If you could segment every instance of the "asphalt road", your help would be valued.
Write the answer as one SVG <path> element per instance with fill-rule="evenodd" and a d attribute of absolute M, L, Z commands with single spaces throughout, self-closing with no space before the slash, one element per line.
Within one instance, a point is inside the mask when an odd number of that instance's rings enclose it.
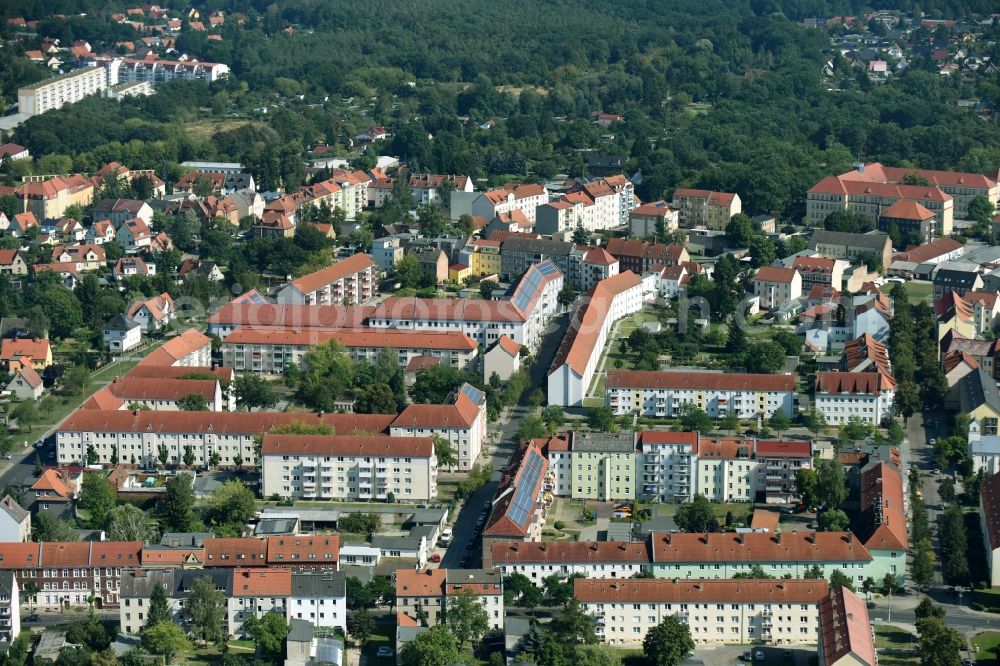
<path fill-rule="evenodd" d="M 531 379 L 531 387 L 525 391 L 520 404 L 508 410 L 508 419 L 489 426 L 489 431 L 497 433 L 497 444 L 487 461 L 495 471 L 490 481 L 464 503 L 452 527 L 454 536 L 442 559 L 440 566 L 444 568 L 481 568 L 482 560 L 480 518 L 488 508 L 496 492 L 502 471 L 509 461 L 515 449 L 515 436 L 522 419 L 533 414 L 533 409 L 527 405 L 527 398 L 535 387 L 547 389 L 547 372 L 563 338 L 569 318 L 569 314 L 564 314 L 552 321 L 547 330 L 529 372 Z"/>

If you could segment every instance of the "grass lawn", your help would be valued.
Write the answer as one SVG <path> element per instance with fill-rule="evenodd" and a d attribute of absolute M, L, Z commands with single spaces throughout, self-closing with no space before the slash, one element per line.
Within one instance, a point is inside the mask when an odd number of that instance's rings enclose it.
<path fill-rule="evenodd" d="M 180 652 L 171 660 L 171 666 L 180 666 L 185 664 L 194 665 L 208 665 L 221 664 L 222 658 L 217 646 L 213 645 L 208 645 L 204 646 L 196 646 L 191 649 Z M 253 641 L 234 641 L 230 643 L 230 648 L 235 652 L 254 652 Z M 240 647 L 235 647 L 235 643 L 246 643 L 250 646 L 247 650 Z"/>
<path fill-rule="evenodd" d="M 995 664 L 1000 663 L 1000 632 L 996 631 L 988 631 L 979 634 L 972 638 L 972 642 L 976 650 L 976 659 L 978 664 Z"/>
<path fill-rule="evenodd" d="M 916 637 L 909 632 L 893 625 L 875 625 L 875 640 L 876 648 L 880 650 L 885 649 L 908 649 L 916 646 Z"/>
<path fill-rule="evenodd" d="M 264 126 L 264 123 L 259 122 L 246 119 L 222 119 L 218 120 L 202 120 L 193 122 L 185 123 L 184 128 L 186 133 L 193 138 L 200 140 L 208 140 L 216 133 L 236 129 L 247 125 Z"/>
<path fill-rule="evenodd" d="M 395 653 L 395 634 L 394 615 L 392 615 L 393 622 L 382 621 L 376 622 L 374 630 L 362 648 L 362 654 L 366 657 L 365 662 L 367 666 L 395 666 L 396 662 Z M 393 652 L 393 656 L 380 658 L 376 655 L 380 646 L 388 646 Z"/>
<path fill-rule="evenodd" d="M 915 304 L 921 301 L 930 302 L 933 291 L 933 287 L 932 283 L 925 281 L 912 280 L 904 283 L 904 288 L 911 303 Z M 895 286 L 896 282 L 889 282 L 879 289 L 884 293 L 888 293 Z"/>
<path fill-rule="evenodd" d="M 712 503 L 712 507 L 714 514 L 720 521 L 724 520 L 727 512 L 732 512 L 736 521 L 745 520 L 753 510 L 753 505 L 745 503 Z M 672 503 L 655 503 L 645 504 L 637 503 L 636 510 L 649 509 L 653 512 L 653 515 L 662 517 L 675 515 L 678 504 Z"/>
<path fill-rule="evenodd" d="M 972 599 L 974 607 L 978 610 L 995 613 L 1000 613 L 1000 589 L 994 589 L 986 588 L 972 591 Z"/>

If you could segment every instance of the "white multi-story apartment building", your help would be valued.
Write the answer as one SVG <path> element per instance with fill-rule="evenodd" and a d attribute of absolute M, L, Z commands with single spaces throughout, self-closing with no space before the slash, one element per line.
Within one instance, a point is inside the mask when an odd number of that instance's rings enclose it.
<path fill-rule="evenodd" d="M 374 433 L 384 432 L 396 418 L 395 414 L 378 415 L 247 412 L 174 412 L 82 409 L 75 412 L 63 422 L 56 433 L 57 461 L 61 464 L 86 463 L 88 450 L 91 446 L 97 455 L 96 464 L 109 464 L 116 454 L 119 461 L 142 465 L 157 465 L 160 445 L 168 450 L 168 464 L 181 464 L 187 446 L 193 451 L 196 466 L 207 466 L 213 454 L 218 454 L 222 465 L 234 465 L 238 458 L 245 465 L 255 465 L 255 437 L 275 427 L 299 421 L 309 424 L 328 424 L 337 432 L 349 433 L 355 431 Z"/>
<path fill-rule="evenodd" d="M 379 268 L 368 255 L 359 253 L 338 262 L 328 267 L 294 280 L 280 290 L 277 295 L 277 303 L 282 304 L 329 305 L 350 305 L 364 303 L 378 295 L 378 284 Z"/>
<path fill-rule="evenodd" d="M 826 580 L 741 580 L 737 581 L 636 579 L 619 581 L 578 579 L 574 581 L 574 596 L 584 611 L 595 617 L 597 638 L 611 645 L 641 645 L 647 632 L 669 616 L 688 624 L 695 644 L 753 644 L 786 645 L 815 643 L 819 629 L 819 605 L 829 592 Z"/>
<path fill-rule="evenodd" d="M 895 387 L 895 382 L 891 376 L 882 372 L 816 372 L 815 409 L 822 414 L 830 425 L 846 424 L 851 417 L 856 417 L 868 424 L 879 425 L 888 417 L 892 415 Z"/>
<path fill-rule="evenodd" d="M 229 334 L 221 344 L 222 364 L 239 372 L 252 372 L 279 376 L 291 364 L 300 365 L 307 352 L 315 346 L 332 340 L 343 347 L 352 360 L 374 363 L 382 353 L 393 352 L 402 368 L 416 357 L 427 356 L 439 359 L 442 364 L 463 370 L 469 369 L 478 355 L 478 344 L 462 332 L 418 333 L 388 329 L 345 329 L 242 327 Z"/>
<path fill-rule="evenodd" d="M 346 577 L 337 571 L 327 573 L 293 573 L 291 592 L 286 608 L 288 620 L 297 619 L 307 621 L 315 627 L 336 628 L 346 635 Z"/>
<path fill-rule="evenodd" d="M 497 301 L 457 299 L 431 299 L 412 297 L 388 297 L 366 319 L 369 326 L 379 329 L 383 328 L 425 332 L 459 331 L 486 347 L 504 335 L 519 344 L 535 349 L 539 343 L 549 319 L 560 311 L 557 298 L 563 286 L 563 275 L 553 262 L 546 260 L 531 266 L 521 277 L 510 297 Z"/>
<path fill-rule="evenodd" d="M 49 110 L 57 109 L 64 105 L 77 102 L 92 94 L 96 94 L 108 88 L 108 75 L 103 67 L 85 67 L 46 79 L 18 89 L 18 112 L 32 116 L 41 114 Z"/>
<path fill-rule="evenodd" d="M 742 203 L 738 194 L 683 188 L 679 188 L 673 194 L 671 206 L 679 212 L 679 220 L 681 225 L 689 228 L 700 227 L 706 227 L 712 230 L 724 230 L 733 215 L 742 212 Z"/>
<path fill-rule="evenodd" d="M 616 415 L 635 413 L 647 416 L 670 417 L 678 415 L 685 404 L 692 404 L 706 411 L 711 417 L 716 418 L 729 414 L 735 414 L 744 419 L 762 415 L 767 419 L 780 409 L 790 418 L 794 412 L 795 376 L 789 375 L 741 374 L 703 372 L 613 371 L 607 373 L 606 388 L 606 402 Z"/>
<path fill-rule="evenodd" d="M 290 568 L 272 567 L 263 568 L 259 567 L 247 568 L 235 567 L 232 574 L 232 586 L 227 601 L 227 618 L 229 635 L 239 637 L 244 637 L 244 624 L 251 617 L 261 618 L 268 613 L 275 613 L 287 619 L 288 604 L 292 591 L 292 572 Z"/>
<path fill-rule="evenodd" d="M 389 435 L 395 437 L 440 437 L 451 443 L 455 450 L 459 470 L 468 471 L 477 463 L 487 431 L 486 404 L 485 394 L 469 384 L 462 384 L 451 404 L 437 405 L 410 403 L 389 426 Z"/>
<path fill-rule="evenodd" d="M 520 184 L 510 183 L 502 187 L 482 192 L 454 190 L 451 194 L 450 211 L 453 220 L 464 214 L 481 217 L 488 221 L 502 214 L 520 211 L 533 225 L 536 219 L 536 208 L 548 202 L 549 194 L 543 184 Z"/>
<path fill-rule="evenodd" d="M 566 333 L 548 374 L 548 405 L 579 406 L 589 389 L 595 373 L 598 360 L 604 348 L 611 328 L 615 321 L 640 310 L 644 302 L 644 288 L 642 278 L 628 270 L 599 282 L 578 310 Z"/>
<path fill-rule="evenodd" d="M 475 190 L 473 181 L 469 176 L 432 174 L 424 173 L 407 174 L 407 180 L 415 205 L 437 204 L 442 205 L 450 203 L 450 197 L 448 202 L 443 201 L 441 195 L 444 183 L 448 183 L 453 192 L 471 193 Z"/>
<path fill-rule="evenodd" d="M 760 300 L 760 307 L 766 309 L 776 309 L 802 296 L 802 275 L 794 268 L 788 268 L 768 266 L 759 269 L 754 277 L 754 292 Z"/>
<path fill-rule="evenodd" d="M 188 60 L 171 60 L 126 58 L 109 66 L 110 77 L 116 83 L 127 83 L 139 81 L 145 81 L 154 86 L 159 83 L 176 79 L 187 80 L 201 80 L 207 82 L 216 81 L 228 75 L 230 70 L 226 64 Z"/>
<path fill-rule="evenodd" d="M 435 498 L 437 487 L 437 465 L 432 439 L 428 437 L 391 437 L 381 436 L 264 434 L 262 446 L 262 493 L 266 498 L 275 495 L 289 499 L 356 501 L 367 499 L 385 501 L 389 495 L 402 501 L 425 501 Z"/>

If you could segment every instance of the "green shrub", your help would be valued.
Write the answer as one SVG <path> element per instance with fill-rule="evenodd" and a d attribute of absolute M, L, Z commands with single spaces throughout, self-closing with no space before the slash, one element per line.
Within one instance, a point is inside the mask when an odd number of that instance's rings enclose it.
<path fill-rule="evenodd" d="M 554 524 L 554 528 L 557 530 L 563 530 L 566 526 L 564 522 L 562 521 L 555 521 Z"/>

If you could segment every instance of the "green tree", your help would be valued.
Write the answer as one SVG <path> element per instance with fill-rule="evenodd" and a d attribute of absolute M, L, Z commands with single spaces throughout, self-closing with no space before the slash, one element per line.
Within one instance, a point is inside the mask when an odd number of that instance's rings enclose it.
<path fill-rule="evenodd" d="M 829 509 L 819 514 L 817 521 L 819 531 L 834 532 L 840 532 L 847 531 L 850 527 L 850 522 L 849 518 L 845 512 L 839 509 Z"/>
<path fill-rule="evenodd" d="M 438 435 L 433 435 L 432 437 L 435 455 L 438 467 L 442 469 L 450 469 L 457 465 L 458 461 L 455 448 L 450 441 Z"/>
<path fill-rule="evenodd" d="M 969 219 L 974 222 L 981 224 L 986 224 L 994 214 L 994 207 L 987 197 L 982 195 L 978 195 L 969 201 L 967 209 Z"/>
<path fill-rule="evenodd" d="M 776 250 L 774 242 L 766 236 L 756 236 L 749 242 L 749 255 L 751 259 L 751 266 L 757 268 L 773 264 L 777 258 Z"/>
<path fill-rule="evenodd" d="M 467 590 L 449 598 L 445 614 L 445 623 L 456 639 L 461 650 L 468 642 L 477 643 L 489 630 L 489 616 L 483 605 L 475 594 Z"/>
<path fill-rule="evenodd" d="M 50 542 L 75 541 L 79 538 L 68 523 L 60 520 L 53 519 L 50 515 L 43 513 L 39 513 L 34 516 L 32 520 L 32 537 L 34 541 L 41 542 Z"/>
<path fill-rule="evenodd" d="M 106 528 L 108 539 L 112 541 L 143 541 L 153 536 L 155 531 L 150 526 L 146 513 L 133 504 L 125 503 L 109 511 L 106 518 Z"/>
<path fill-rule="evenodd" d="M 711 522 L 715 520 L 711 502 L 704 496 L 699 493 L 689 502 L 683 503 L 677 506 L 675 514 L 675 522 L 680 530 L 687 532 L 707 532 Z"/>
<path fill-rule="evenodd" d="M 565 414 L 561 406 L 555 405 L 551 405 L 544 408 L 541 413 L 541 419 L 546 427 L 547 434 L 553 434 L 561 428 L 565 423 Z"/>
<path fill-rule="evenodd" d="M 797 471 L 795 480 L 796 492 L 805 506 L 809 508 L 815 507 L 819 504 L 818 491 L 818 480 L 816 471 L 809 468 L 803 468 Z"/>
<path fill-rule="evenodd" d="M 417 373 L 414 383 L 410 390 L 411 397 L 415 402 L 431 404 L 444 404 L 452 393 L 466 382 L 478 386 L 482 383 L 475 377 L 470 374 L 446 365 L 438 365 L 422 369 Z"/>
<path fill-rule="evenodd" d="M 571 645 L 592 645 L 598 642 L 594 629 L 595 625 L 594 618 L 585 612 L 576 599 L 571 599 L 553 619 L 550 625 L 555 635 L 561 642 Z"/>
<path fill-rule="evenodd" d="M 943 619 L 946 614 L 944 608 L 941 607 L 934 604 L 929 597 L 923 597 L 914 611 L 917 620 L 933 617 Z"/>
<path fill-rule="evenodd" d="M 182 397 L 178 400 L 178 409 L 182 411 L 209 411 L 209 404 L 207 398 L 201 394 L 189 394 Z"/>
<path fill-rule="evenodd" d="M 848 494 L 844 469 L 843 465 L 837 457 L 832 459 L 820 459 L 815 462 L 816 478 L 816 497 L 819 503 L 829 509 L 841 507 L 846 499 Z"/>
<path fill-rule="evenodd" d="M 277 404 L 277 395 L 273 392 L 269 383 L 262 376 L 252 373 L 243 373 L 236 377 L 233 385 L 238 407 L 250 411 L 256 408 L 270 408 Z"/>
<path fill-rule="evenodd" d="M 229 480 L 213 490 L 207 504 L 207 517 L 210 525 L 219 531 L 232 533 L 232 536 L 239 536 L 242 532 L 243 527 L 253 516 L 256 509 L 256 498 L 254 492 L 243 483 L 237 480 Z"/>
<path fill-rule="evenodd" d="M 362 608 L 348 617 L 347 626 L 348 633 L 354 638 L 357 643 L 363 645 L 374 631 L 375 627 L 375 621 L 369 612 L 366 608 Z"/>
<path fill-rule="evenodd" d="M 412 641 L 404 645 L 400 655 L 403 666 L 446 666 L 460 662 L 462 658 L 458 646 L 456 638 L 447 626 L 442 624 L 435 626 L 420 634 Z"/>
<path fill-rule="evenodd" d="M 719 424 L 721 429 L 730 432 L 731 434 L 735 435 L 740 426 L 739 416 L 734 412 L 727 412 L 720 420 Z"/>
<path fill-rule="evenodd" d="M 83 325 L 83 313 L 80 303 L 70 289 L 61 286 L 47 289 L 41 297 L 39 303 L 42 311 L 50 323 L 50 332 L 54 337 L 62 339 L 72 336 L 75 330 Z"/>
<path fill-rule="evenodd" d="M 415 288 L 420 286 L 422 276 L 422 272 L 419 260 L 414 255 L 406 255 L 394 264 L 394 269 L 395 275 L 397 280 L 403 288 Z"/>
<path fill-rule="evenodd" d="M 371 592 L 359 579 L 353 576 L 348 576 L 346 580 L 346 587 L 347 607 L 352 610 L 367 608 L 373 608 L 375 605 L 375 601 Z"/>
<path fill-rule="evenodd" d="M 167 484 L 163 499 L 161 503 L 160 516 L 165 531 L 186 532 L 193 531 L 196 524 L 193 508 L 195 500 L 191 474 L 183 473 L 172 477 Z"/>
<path fill-rule="evenodd" d="M 224 639 L 222 628 L 225 622 L 226 606 L 226 598 L 223 592 L 217 588 L 209 576 L 196 578 L 192 586 L 189 598 L 186 605 L 187 613 L 191 620 L 192 628 L 196 637 L 209 642 L 219 641 Z"/>
<path fill-rule="evenodd" d="M 847 588 L 853 592 L 854 588 L 852 580 L 849 576 L 839 569 L 835 569 L 831 574 L 830 579 L 830 586 L 835 588 L 840 587 Z"/>
<path fill-rule="evenodd" d="M 258 648 L 266 654 L 277 656 L 283 654 L 284 640 L 288 633 L 289 627 L 284 617 L 275 612 L 267 612 L 259 619 L 253 614 L 244 624 L 244 630 L 255 642 Z"/>
<path fill-rule="evenodd" d="M 785 352 L 783 346 L 771 340 L 767 340 L 751 344 L 744 358 L 744 366 L 749 373 L 757 373 L 772 374 L 777 372 L 783 367 L 785 360 Z"/>
<path fill-rule="evenodd" d="M 911 562 L 911 575 L 918 588 L 925 588 L 934 582 L 935 558 L 931 542 L 925 538 L 916 544 Z"/>
<path fill-rule="evenodd" d="M 726 238 L 730 247 L 739 248 L 748 247 L 752 239 L 756 236 L 757 232 L 752 221 L 749 216 L 744 213 L 739 213 L 732 216 L 726 227 L 725 232 Z"/>
<path fill-rule="evenodd" d="M 745 353 L 747 348 L 747 337 L 745 332 L 738 322 L 734 321 L 728 324 L 727 331 L 728 332 L 726 346 L 726 351 L 731 354 L 737 355 L 741 355 Z"/>
<path fill-rule="evenodd" d="M 165 444 L 160 444 L 158 447 L 157 457 L 161 464 L 165 466 L 170 458 L 169 450 Z"/>
<path fill-rule="evenodd" d="M 35 400 L 28 399 L 17 403 L 10 414 L 17 422 L 19 430 L 26 428 L 28 432 L 32 431 L 33 424 L 37 422 L 39 417 Z"/>
<path fill-rule="evenodd" d="M 104 475 L 99 472 L 89 472 L 84 474 L 79 500 L 79 508 L 91 514 L 89 524 L 95 528 L 102 528 L 109 513 L 116 505 L 116 493 L 114 488 Z"/>
<path fill-rule="evenodd" d="M 579 294 L 572 286 L 567 284 L 568 285 L 564 285 L 557 296 L 557 301 L 560 306 L 566 309 L 574 303 Z"/>
<path fill-rule="evenodd" d="M 164 587 L 159 583 L 157 583 L 150 594 L 148 611 L 146 621 L 144 625 L 144 630 L 151 628 L 160 623 L 171 622 L 171 618 L 166 593 Z"/>
<path fill-rule="evenodd" d="M 340 531 L 357 534 L 362 534 L 371 535 L 377 530 L 380 524 L 380 519 L 378 514 L 368 513 L 353 513 L 342 516 L 339 520 L 337 526 Z"/>
<path fill-rule="evenodd" d="M 605 406 L 589 409 L 587 415 L 587 422 L 590 428 L 606 432 L 615 432 L 618 426 L 617 422 L 611 409 Z"/>
<path fill-rule="evenodd" d="M 484 300 L 492 300 L 492 294 L 497 285 L 495 281 L 491 280 L 483 280 L 479 282 L 479 290 L 480 298 Z"/>
<path fill-rule="evenodd" d="M 541 604 L 543 600 L 543 592 L 526 576 L 517 572 L 512 572 L 504 581 L 504 589 L 505 605 L 515 605 L 527 608 L 533 608 Z"/>
<path fill-rule="evenodd" d="M 966 645 L 965 639 L 955 630 L 946 626 L 942 618 L 932 616 L 917 620 L 917 631 L 919 635 L 920 659 L 921 666 L 961 666 L 961 651 Z"/>
<path fill-rule="evenodd" d="M 396 412 L 397 400 L 392 388 L 387 384 L 380 382 L 376 382 L 367 386 L 358 388 L 354 410 L 357 413 L 383 414 Z"/>
<path fill-rule="evenodd" d="M 353 384 L 354 368 L 343 347 L 333 340 L 316 346 L 306 353 L 302 362 L 303 372 L 298 385 L 298 397 L 306 404 L 314 409 L 326 412 L 336 411 L 335 403 Z"/>
<path fill-rule="evenodd" d="M 713 423 L 711 417 L 702 409 L 692 402 L 684 404 L 681 409 L 680 426 L 683 431 L 690 432 L 698 432 L 705 435 L 711 432 L 713 428 Z"/>
<path fill-rule="evenodd" d="M 667 616 L 659 624 L 648 630 L 643 640 L 643 653 L 647 663 L 651 666 L 677 666 L 693 652 L 695 647 L 688 624 L 679 620 L 673 616 Z"/>
<path fill-rule="evenodd" d="M 142 649 L 154 655 L 163 657 L 165 663 L 169 664 L 173 656 L 183 650 L 188 649 L 190 645 L 181 627 L 167 620 L 142 631 L 140 642 Z"/>
<path fill-rule="evenodd" d="M 775 410 L 768 422 L 771 428 L 777 433 L 780 439 L 780 433 L 790 427 L 791 422 L 784 410 L 779 408 Z"/>
<path fill-rule="evenodd" d="M 189 467 L 194 465 L 195 460 L 195 456 L 193 448 L 191 445 L 185 445 L 183 454 L 182 461 L 184 465 Z"/>
<path fill-rule="evenodd" d="M 797 334 L 792 331 L 783 329 L 779 329 L 771 333 L 771 339 L 782 347 L 786 356 L 797 356 L 802 351 L 803 341 Z"/>

